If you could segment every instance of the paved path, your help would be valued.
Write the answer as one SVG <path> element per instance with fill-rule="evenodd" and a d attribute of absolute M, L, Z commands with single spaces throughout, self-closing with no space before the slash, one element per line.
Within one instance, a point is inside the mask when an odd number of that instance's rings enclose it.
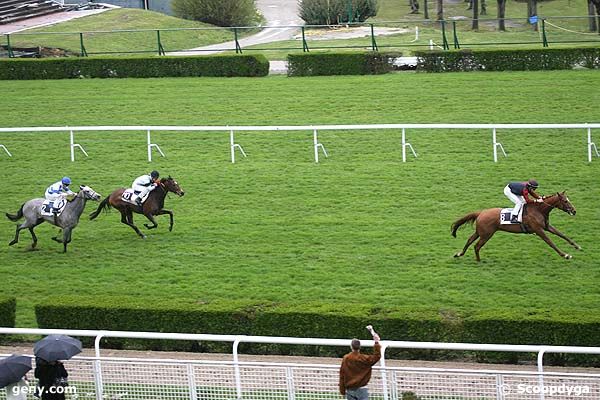
<path fill-rule="evenodd" d="M 249 46 L 284 40 L 292 39 L 299 30 L 297 26 L 304 24 L 298 16 L 297 0 L 257 0 L 256 3 L 258 9 L 263 15 L 266 21 L 265 24 L 266 28 L 254 35 L 238 40 L 239 43 L 242 48 Z M 212 54 L 224 51 L 235 51 L 236 48 L 234 40 L 229 42 L 195 48 L 184 51 L 168 53 L 168 55 L 185 55 Z"/>

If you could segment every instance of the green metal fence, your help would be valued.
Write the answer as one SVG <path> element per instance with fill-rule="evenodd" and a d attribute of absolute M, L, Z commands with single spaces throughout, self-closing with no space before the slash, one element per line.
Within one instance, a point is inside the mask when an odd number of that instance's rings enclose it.
<path fill-rule="evenodd" d="M 185 51 L 200 55 L 220 51 L 240 53 L 247 51 L 258 52 L 292 52 L 362 50 L 374 50 L 405 51 L 429 49 L 494 48 L 510 48 L 596 45 L 600 43 L 600 33 L 590 31 L 590 17 L 549 17 L 532 19 L 477 19 L 477 29 L 473 29 L 474 22 L 471 18 L 438 21 L 425 20 L 397 21 L 370 23 L 356 23 L 332 26 L 296 26 L 262 27 L 271 30 L 286 29 L 294 32 L 293 39 L 249 46 L 244 43 L 245 38 L 258 31 L 258 27 L 158 29 L 78 32 L 58 32 L 26 31 L 2 35 L 1 42 L 4 57 L 19 57 L 17 49 L 42 47 L 63 49 L 62 55 L 86 56 L 147 54 L 166 55 L 176 52 Z M 208 30 L 220 30 L 231 38 L 230 42 L 214 45 L 209 49 L 198 46 L 206 45 L 205 37 Z"/>

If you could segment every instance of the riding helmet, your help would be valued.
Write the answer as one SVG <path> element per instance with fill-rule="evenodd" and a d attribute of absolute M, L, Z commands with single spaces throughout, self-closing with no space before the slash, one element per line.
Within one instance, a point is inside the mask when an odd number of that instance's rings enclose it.
<path fill-rule="evenodd" d="M 71 179 L 68 177 L 63 177 L 61 181 L 62 183 L 62 184 L 66 185 L 70 185 L 71 183 Z"/>
<path fill-rule="evenodd" d="M 159 177 L 159 172 L 155 170 L 153 170 L 150 174 L 150 176 L 154 179 L 158 179 Z"/>
<path fill-rule="evenodd" d="M 539 185 L 538 184 L 537 180 L 533 179 L 529 179 L 528 184 L 528 186 L 532 188 L 537 189 Z"/>

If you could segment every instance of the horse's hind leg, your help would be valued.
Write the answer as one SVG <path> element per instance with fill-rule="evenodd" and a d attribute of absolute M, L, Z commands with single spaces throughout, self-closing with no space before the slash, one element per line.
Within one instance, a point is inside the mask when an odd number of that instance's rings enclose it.
<path fill-rule="evenodd" d="M 481 236 L 480 240 L 476 243 L 475 248 L 476 259 L 478 262 L 481 261 L 479 253 L 480 250 L 485 244 L 494 234 L 496 232 L 493 232 L 489 233 L 484 234 L 486 235 L 481 235 Z"/>
<path fill-rule="evenodd" d="M 121 212 L 121 222 L 129 226 L 143 239 L 147 238 L 146 237 L 133 223 L 133 216 L 131 212 L 127 213 L 128 212 Z"/>
<path fill-rule="evenodd" d="M 30 227 L 29 230 L 31 234 L 32 238 L 32 244 L 31 249 L 34 250 L 36 249 L 36 246 L 38 241 L 37 237 L 34 232 L 34 227 Z"/>
<path fill-rule="evenodd" d="M 63 253 L 66 253 L 67 251 L 67 244 L 71 242 L 72 228 L 68 228 L 63 230 L 63 237 L 62 241 L 64 250 L 63 249 Z"/>
<path fill-rule="evenodd" d="M 9 243 L 9 246 L 11 246 L 17 243 L 18 243 L 20 231 L 24 228 L 22 223 L 21 225 L 17 225 L 14 239 Z"/>
<path fill-rule="evenodd" d="M 459 257 L 463 256 L 466 252 L 468 248 L 479 236 L 480 235 L 476 232 L 474 232 L 469 238 L 466 243 L 462 251 L 458 253 L 455 254 L 454 257 Z"/>

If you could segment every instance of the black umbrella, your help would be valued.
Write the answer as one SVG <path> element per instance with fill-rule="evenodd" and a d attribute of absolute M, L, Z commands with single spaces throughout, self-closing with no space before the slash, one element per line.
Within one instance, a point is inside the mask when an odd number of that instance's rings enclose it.
<path fill-rule="evenodd" d="M 35 344 L 34 349 L 34 354 L 38 357 L 44 360 L 49 361 L 65 360 L 69 359 L 82 351 L 82 345 L 80 341 L 69 336 L 63 335 L 49 335 Z"/>
<path fill-rule="evenodd" d="M 19 355 L 12 355 L 4 359 L 0 360 L 0 389 L 12 383 L 20 381 L 23 376 L 25 376 L 28 371 L 32 369 L 32 363 L 30 357 Z"/>

